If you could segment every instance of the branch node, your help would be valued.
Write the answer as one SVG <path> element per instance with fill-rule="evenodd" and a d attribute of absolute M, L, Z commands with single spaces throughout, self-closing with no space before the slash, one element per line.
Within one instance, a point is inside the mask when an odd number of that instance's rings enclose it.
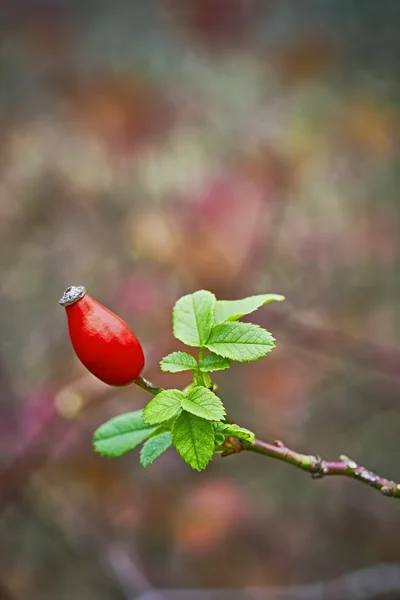
<path fill-rule="evenodd" d="M 312 457 L 311 470 L 312 468 L 311 475 L 313 479 L 320 479 L 325 475 L 328 473 L 328 469 L 324 466 L 325 461 L 323 461 L 322 457 L 321 457 L 317 455 L 317 456 Z"/>
<path fill-rule="evenodd" d="M 226 449 L 222 452 L 221 456 L 223 457 L 238 453 L 244 450 L 243 442 L 239 439 L 231 436 L 227 436 L 224 441 L 223 446 Z"/>
<path fill-rule="evenodd" d="M 384 485 L 380 490 L 381 493 L 386 496 L 393 496 L 394 494 L 394 489 L 392 489 L 396 486 Z"/>

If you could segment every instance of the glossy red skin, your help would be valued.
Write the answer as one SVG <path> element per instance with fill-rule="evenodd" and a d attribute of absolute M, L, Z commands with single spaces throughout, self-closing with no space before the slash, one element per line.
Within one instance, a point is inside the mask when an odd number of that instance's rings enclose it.
<path fill-rule="evenodd" d="M 81 299 L 66 307 L 69 331 L 72 344 L 79 359 L 88 370 L 99 379 L 105 383 L 114 386 L 125 386 L 135 381 L 144 368 L 144 356 L 142 348 L 134 333 L 126 323 L 118 316 L 95 300 L 92 296 L 86 293 Z"/>

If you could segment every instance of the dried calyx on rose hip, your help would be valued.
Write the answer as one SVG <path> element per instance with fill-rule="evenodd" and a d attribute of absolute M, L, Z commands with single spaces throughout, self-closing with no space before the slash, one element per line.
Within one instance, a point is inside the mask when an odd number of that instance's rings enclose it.
<path fill-rule="evenodd" d="M 59 303 L 65 307 L 68 321 L 69 332 L 72 344 L 77 356 L 85 367 L 100 380 L 107 384 L 115 386 L 124 386 L 133 382 L 138 378 L 144 367 L 144 355 L 141 345 L 132 330 L 121 318 L 105 307 L 88 294 L 84 286 L 70 286 L 64 293 Z"/>

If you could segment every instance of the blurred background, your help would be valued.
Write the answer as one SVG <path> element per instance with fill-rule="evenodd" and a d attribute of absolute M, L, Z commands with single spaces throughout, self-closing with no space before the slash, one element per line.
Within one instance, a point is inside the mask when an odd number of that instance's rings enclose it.
<path fill-rule="evenodd" d="M 266 441 L 281 439 L 297 450 L 335 459 L 342 453 L 386 477 L 400 481 L 399 443 L 400 337 L 400 217 L 398 195 L 398 69 L 400 49 L 398 0 L 117 0 L 2 0 L 0 4 L 0 330 L 0 467 L 0 600 L 269 600 L 400 599 L 400 503 L 343 477 L 316 481 L 286 465 L 252 454 L 215 459 L 203 474 L 192 472 L 171 449 L 146 471 L 140 467 L 137 450 L 114 462 L 93 454 L 90 437 L 97 426 L 112 416 L 142 407 L 150 398 L 140 388 L 114 389 L 102 384 L 84 370 L 71 350 L 64 311 L 57 303 L 66 286 L 84 284 L 95 297 L 127 320 L 143 344 L 147 360 L 144 376 L 157 384 L 178 387 L 187 384 L 187 374 L 162 375 L 157 364 L 164 354 L 183 348 L 171 335 L 171 308 L 179 296 L 201 288 L 210 289 L 222 300 L 266 292 L 285 294 L 287 302 L 263 308 L 255 319 L 277 337 L 277 349 L 264 360 L 214 375 L 232 418 Z"/>

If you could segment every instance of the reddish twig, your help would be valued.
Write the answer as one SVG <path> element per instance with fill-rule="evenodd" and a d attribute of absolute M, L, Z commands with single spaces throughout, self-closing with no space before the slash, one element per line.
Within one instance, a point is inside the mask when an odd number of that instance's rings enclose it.
<path fill-rule="evenodd" d="M 227 455 L 234 454 L 243 451 L 250 451 L 282 461 L 295 467 L 311 474 L 314 479 L 318 479 L 328 476 L 344 476 L 368 485 L 379 491 L 386 496 L 400 498 L 400 484 L 376 474 L 367 469 L 345 455 L 341 455 L 338 461 L 328 461 L 323 459 L 319 456 L 302 454 L 290 449 L 282 442 L 278 440 L 271 444 L 256 439 L 254 443 L 240 442 L 235 438 L 227 437 L 224 444 L 226 451 L 222 454 Z"/>

